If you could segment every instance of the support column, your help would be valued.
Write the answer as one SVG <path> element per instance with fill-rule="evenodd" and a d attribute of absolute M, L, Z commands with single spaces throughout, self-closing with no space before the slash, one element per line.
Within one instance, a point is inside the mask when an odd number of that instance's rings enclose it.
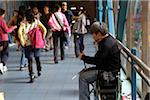
<path fill-rule="evenodd" d="M 141 1 L 142 3 L 142 62 L 143 60 L 145 64 L 146 63 L 149 67 L 150 65 L 150 1 L 148 1 L 144 0 L 146 1 Z M 148 91 L 150 91 L 150 87 L 149 89 L 148 86 L 146 86 L 145 82 L 143 82 L 142 87 L 143 95 L 145 96 Z M 145 70 L 144 69 L 144 73 L 146 73 L 146 75 L 150 77 L 150 73 Z"/>
<path fill-rule="evenodd" d="M 133 16 L 134 12 L 133 14 L 134 10 L 134 6 L 133 5 L 134 1 L 129 1 L 128 4 L 128 9 L 127 18 L 126 31 L 127 47 L 131 50 L 131 49 L 133 46 L 133 32 L 134 34 L 133 29 L 133 22 L 134 24 L 133 18 Z M 128 78 L 129 77 L 131 76 L 131 64 L 127 63 L 126 69 L 128 70 L 126 74 Z"/>
<path fill-rule="evenodd" d="M 134 14 L 133 16 L 134 12 L 134 4 L 133 6 L 134 1 L 129 1 L 128 6 L 128 14 L 127 18 L 126 31 L 127 45 L 127 46 L 131 51 L 131 49 L 133 46 L 133 41 L 134 43 L 133 39 L 133 35 L 134 31 L 133 33 L 134 23 L 133 18 Z"/>

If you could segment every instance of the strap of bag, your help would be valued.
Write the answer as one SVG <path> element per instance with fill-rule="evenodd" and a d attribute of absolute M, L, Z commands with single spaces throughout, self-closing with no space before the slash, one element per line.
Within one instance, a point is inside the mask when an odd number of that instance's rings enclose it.
<path fill-rule="evenodd" d="M 57 15 L 54 13 L 54 15 L 59 25 L 60 25 L 62 29 L 63 31 L 63 24 Z"/>
<path fill-rule="evenodd" d="M 59 25 L 61 26 L 63 33 L 62 35 L 64 39 L 64 41 L 67 41 L 67 37 L 65 35 L 63 28 L 63 24 L 57 15 L 54 14 L 55 17 Z"/>

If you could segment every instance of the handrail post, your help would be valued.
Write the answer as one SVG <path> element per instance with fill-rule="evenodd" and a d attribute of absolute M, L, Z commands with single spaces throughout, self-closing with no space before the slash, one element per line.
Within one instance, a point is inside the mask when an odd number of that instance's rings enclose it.
<path fill-rule="evenodd" d="M 133 60 L 131 63 L 131 81 L 132 85 L 131 83 L 132 90 L 131 92 L 132 98 L 132 100 L 136 100 L 136 71 L 134 67 L 135 62 Z M 132 54 L 136 55 L 137 53 L 137 49 L 136 48 L 132 48 L 131 51 Z"/>

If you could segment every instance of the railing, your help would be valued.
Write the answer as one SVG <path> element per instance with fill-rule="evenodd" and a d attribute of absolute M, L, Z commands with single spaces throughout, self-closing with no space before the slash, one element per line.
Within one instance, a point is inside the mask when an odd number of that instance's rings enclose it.
<path fill-rule="evenodd" d="M 144 81 L 149 88 L 150 86 L 150 77 L 149 79 L 150 75 L 147 73 L 150 73 L 150 67 L 149 67 L 142 61 L 137 57 L 134 55 L 136 53 L 135 49 L 132 49 L 131 51 L 126 47 L 119 41 L 118 42 L 118 43 L 121 48 L 121 53 L 127 60 L 131 65 L 131 83 L 132 89 L 131 93 L 132 97 L 132 100 L 136 100 L 136 92 L 137 94 L 136 86 L 136 73 L 138 73 L 141 77 L 143 81 L 144 79 Z"/>
<path fill-rule="evenodd" d="M 134 49 L 131 50 L 131 51 L 122 43 L 118 40 L 117 41 L 119 46 L 121 50 L 121 54 L 131 65 L 131 80 L 130 78 L 131 82 L 132 89 L 131 93 L 132 99 L 130 100 L 134 100 L 138 99 L 136 97 L 138 91 L 137 90 L 136 83 L 137 85 L 136 80 L 136 73 L 138 73 L 142 79 L 146 84 L 148 87 L 149 89 L 150 87 L 150 67 L 149 67 L 134 54 L 136 54 L 136 50 Z M 142 98 L 142 100 L 144 99 L 144 95 L 143 97 L 141 93 L 139 93 L 141 98 Z M 126 73 L 124 66 L 122 66 L 122 68 Z M 95 100 L 100 100 L 99 99 L 97 99 L 97 98 L 97 96 Z"/>

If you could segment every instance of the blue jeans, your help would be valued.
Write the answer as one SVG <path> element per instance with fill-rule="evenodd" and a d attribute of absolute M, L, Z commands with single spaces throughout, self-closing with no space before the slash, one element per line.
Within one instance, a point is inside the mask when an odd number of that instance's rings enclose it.
<path fill-rule="evenodd" d="M 82 51 L 83 53 L 84 47 L 84 34 L 82 34 L 74 33 L 74 38 L 75 50 L 75 54 L 77 58 Z"/>
<path fill-rule="evenodd" d="M 35 59 L 36 58 L 40 56 L 40 49 L 38 48 L 32 48 L 32 46 L 28 46 L 26 47 L 25 48 L 25 57 L 28 59 L 32 59 L 34 55 Z"/>
<path fill-rule="evenodd" d="M 25 58 L 25 49 L 23 48 L 21 48 L 21 56 L 20 63 L 20 67 L 24 67 L 27 63 L 27 58 Z"/>
<path fill-rule="evenodd" d="M 40 72 L 41 71 L 41 67 L 40 56 L 40 49 L 38 48 L 32 48 L 32 46 L 26 46 L 25 49 L 25 56 L 28 60 L 28 68 L 30 77 L 34 74 L 33 69 L 32 63 L 33 63 L 32 59 L 34 55 L 36 62 L 37 68 L 37 72 Z"/>
<path fill-rule="evenodd" d="M 96 81 L 98 74 L 98 70 L 94 70 L 86 69 L 88 70 L 81 71 L 79 75 L 79 100 L 90 100 L 89 85 L 90 83 L 94 83 Z"/>

